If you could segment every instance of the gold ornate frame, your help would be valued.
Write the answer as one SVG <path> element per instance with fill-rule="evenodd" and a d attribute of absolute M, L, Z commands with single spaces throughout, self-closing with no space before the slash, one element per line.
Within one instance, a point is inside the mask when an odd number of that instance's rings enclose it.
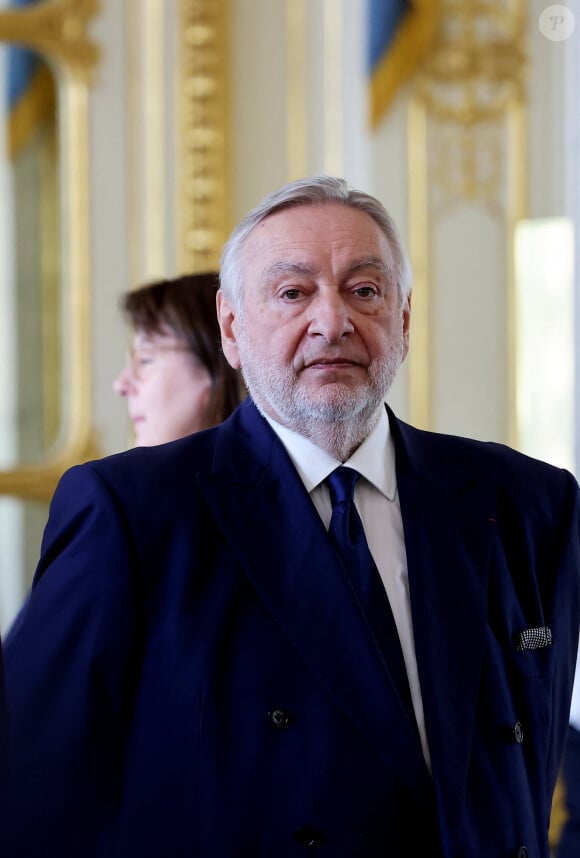
<path fill-rule="evenodd" d="M 61 177 L 62 289 L 70 308 L 63 334 L 63 349 L 68 359 L 66 386 L 67 412 L 61 442 L 55 452 L 38 463 L 0 472 L 0 493 L 27 499 L 49 500 L 58 479 L 66 468 L 98 453 L 91 420 L 90 287 L 88 124 L 88 91 L 92 74 L 99 57 L 98 47 L 87 35 L 87 25 L 100 8 L 99 0 L 43 0 L 37 4 L 21 9 L 0 11 L 0 40 L 25 45 L 41 53 L 54 69 L 58 83 L 59 107 L 59 143 L 62 154 Z"/>
<path fill-rule="evenodd" d="M 179 12 L 180 52 L 179 126 L 180 144 L 178 179 L 180 192 L 178 204 L 180 245 L 178 249 L 178 263 L 181 270 L 193 272 L 217 269 L 221 247 L 229 230 L 229 163 L 227 143 L 228 135 L 228 89 L 227 85 L 229 0 L 180 0 Z"/>

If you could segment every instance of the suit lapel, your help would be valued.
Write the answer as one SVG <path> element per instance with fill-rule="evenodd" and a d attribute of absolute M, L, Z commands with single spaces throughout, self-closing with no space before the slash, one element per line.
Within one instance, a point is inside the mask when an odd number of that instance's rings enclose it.
<path fill-rule="evenodd" d="M 352 593 L 351 585 L 341 571 L 323 525 L 284 448 L 250 401 L 239 410 L 236 419 L 220 427 L 212 473 L 197 477 L 200 488 L 241 565 L 264 605 L 320 683 L 356 726 L 360 732 L 411 789 L 417 790 L 417 784 L 426 781 L 427 773 L 415 727 L 394 689 Z"/>
<path fill-rule="evenodd" d="M 495 488 L 477 472 L 477 463 L 472 468 L 457 462 L 452 449 L 447 456 L 445 444 L 437 441 L 437 436 L 419 432 L 398 422 L 390 415 L 396 447 L 397 475 L 405 537 L 416 653 L 434 777 L 445 834 L 456 830 L 459 823 L 473 737 L 479 684 L 487 631 L 488 550 L 496 503 Z"/>

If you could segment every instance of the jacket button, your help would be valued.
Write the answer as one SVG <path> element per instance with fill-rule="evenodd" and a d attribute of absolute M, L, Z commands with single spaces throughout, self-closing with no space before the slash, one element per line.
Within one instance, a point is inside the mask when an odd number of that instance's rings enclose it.
<path fill-rule="evenodd" d="M 518 720 L 514 725 L 512 729 L 513 729 L 513 736 L 516 742 L 520 745 L 523 741 L 524 737 L 523 729 L 521 724 Z M 518 854 L 518 858 L 526 858 L 522 853 L 522 855 Z"/>
<path fill-rule="evenodd" d="M 285 729 L 290 725 L 294 717 L 293 714 L 286 710 L 280 708 L 276 708 L 268 712 L 268 718 L 271 725 L 273 727 L 280 730 Z"/>
<path fill-rule="evenodd" d="M 525 846 L 521 846 L 518 851 L 517 854 L 517 858 L 528 858 L 528 851 L 526 847 Z"/>
<path fill-rule="evenodd" d="M 322 846 L 324 843 L 325 839 L 323 834 L 310 826 L 302 826 L 296 830 L 295 835 L 297 842 L 301 845 L 307 848 L 316 848 Z"/>

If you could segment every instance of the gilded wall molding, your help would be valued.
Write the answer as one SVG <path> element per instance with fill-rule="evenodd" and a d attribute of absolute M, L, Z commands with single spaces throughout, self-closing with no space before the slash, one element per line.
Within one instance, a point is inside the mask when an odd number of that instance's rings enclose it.
<path fill-rule="evenodd" d="M 0 38 L 5 42 L 16 42 L 21 43 L 56 61 L 65 71 L 85 80 L 91 76 L 99 60 L 100 51 L 97 45 L 87 34 L 88 25 L 100 9 L 100 0 L 42 0 L 42 2 L 19 9 L 7 9 L 0 12 Z"/>
<path fill-rule="evenodd" d="M 306 29 L 306 0 L 286 0 L 286 20 L 287 34 L 286 45 L 287 67 L 287 114 L 288 118 L 287 147 L 288 180 L 301 178 L 307 174 L 308 155 L 307 112 L 307 56 L 305 35 Z"/>
<path fill-rule="evenodd" d="M 172 135 L 178 136 L 172 125 L 171 102 L 179 98 L 179 91 L 174 96 L 173 87 L 177 75 L 167 76 L 166 69 L 171 68 L 174 61 L 168 46 L 168 34 L 179 29 L 177 19 L 168 14 L 168 6 L 156 0 L 124 0 L 126 95 L 126 131 L 127 151 L 132 154 L 127 163 L 127 182 L 129 237 L 127 250 L 128 260 L 128 283 L 131 289 L 166 276 L 175 263 L 174 252 L 168 260 L 171 235 L 173 249 L 177 246 L 178 240 L 168 218 L 168 198 L 173 202 L 171 184 L 168 178 L 167 137 L 168 128 L 172 128 Z"/>
<path fill-rule="evenodd" d="M 323 11 L 323 61 L 324 67 L 323 76 L 324 110 L 324 157 L 323 168 L 325 173 L 342 176 L 344 172 L 343 88 L 344 50 L 344 37 L 342 21 L 342 8 L 336 9 L 342 4 L 337 4 L 336 0 L 324 0 Z"/>
<path fill-rule="evenodd" d="M 508 352 L 506 359 L 508 411 L 506 437 L 511 443 L 515 442 L 515 325 L 514 310 L 515 294 L 512 250 L 515 225 L 526 212 L 526 44 L 527 6 L 523 0 L 503 2 L 479 2 L 475 0 L 442 0 L 440 29 L 434 49 L 423 65 L 413 87 L 408 116 L 408 156 L 410 183 L 409 240 L 414 267 L 417 299 L 414 305 L 414 336 L 420 345 L 410 356 L 410 419 L 419 425 L 430 427 L 432 423 L 431 390 L 430 382 L 432 357 L 429 258 L 433 237 L 433 220 L 458 205 L 481 205 L 500 223 L 506 234 L 507 257 L 505 261 L 507 293 L 505 298 Z"/>
<path fill-rule="evenodd" d="M 180 34 L 179 137 L 180 141 L 179 182 L 179 209 L 181 245 L 178 254 L 180 269 L 193 272 L 218 268 L 221 247 L 229 232 L 228 94 L 228 0 L 180 0 Z"/>
<path fill-rule="evenodd" d="M 344 59 L 343 4 L 334 0 L 322 0 L 314 10 L 307 0 L 286 0 L 286 49 L 287 149 L 288 181 L 301 178 L 309 174 L 309 148 L 317 135 L 308 120 L 313 108 L 309 103 L 312 89 L 316 86 L 313 78 L 316 73 L 321 74 L 321 105 L 317 106 L 318 132 L 322 131 L 322 168 L 325 173 L 336 175 L 344 175 L 344 138 L 343 89 Z M 316 69 L 308 52 L 309 35 L 316 20 L 317 11 L 320 16 L 320 69 Z"/>

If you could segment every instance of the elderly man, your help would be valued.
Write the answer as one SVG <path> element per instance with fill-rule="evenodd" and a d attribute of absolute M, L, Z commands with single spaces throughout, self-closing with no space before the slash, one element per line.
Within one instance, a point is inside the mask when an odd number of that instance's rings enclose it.
<path fill-rule="evenodd" d="M 11 842 L 14 855 L 289 858 L 312 848 L 335 858 L 424 855 L 434 858 L 548 858 L 547 832 L 551 798 L 566 731 L 578 635 L 579 593 L 578 487 L 571 475 L 502 447 L 420 431 L 400 422 L 384 404 L 391 383 L 407 352 L 411 312 L 409 267 L 394 223 L 377 200 L 332 177 L 293 182 L 265 199 L 234 231 L 223 252 L 218 311 L 224 352 L 232 366 L 241 368 L 251 395 L 223 425 L 170 444 L 135 450 L 70 470 L 55 493 L 32 593 L 6 645 L 7 683 L 14 725 Z"/>

